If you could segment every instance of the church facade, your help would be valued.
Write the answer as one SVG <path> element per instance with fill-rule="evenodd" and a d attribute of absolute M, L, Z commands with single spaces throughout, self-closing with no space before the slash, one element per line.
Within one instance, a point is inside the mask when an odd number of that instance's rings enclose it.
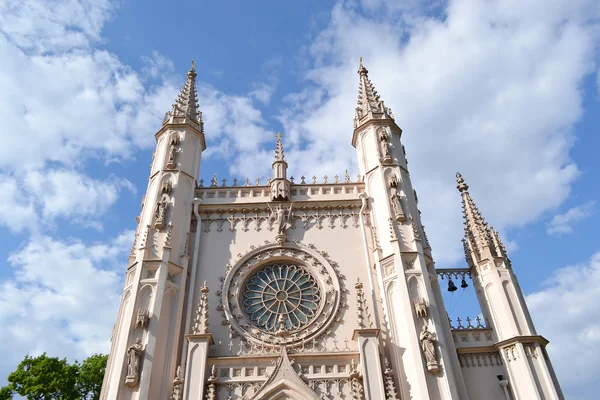
<path fill-rule="evenodd" d="M 186 83 L 155 136 L 157 142 L 133 248 L 130 254 L 121 303 L 113 333 L 101 399 L 197 400 L 276 399 L 410 399 L 511 400 L 564 399 L 545 349 L 547 340 L 536 332 L 508 256 L 497 232 L 488 226 L 470 196 L 462 176 L 456 174 L 465 217 L 465 268 L 436 270 L 421 218 L 416 194 L 412 186 L 400 128 L 376 92 L 361 59 L 359 71 L 359 97 L 351 142 L 356 150 L 360 172 L 359 177 L 307 178 L 288 177 L 281 135 L 277 136 L 271 179 L 252 181 L 198 180 L 202 153 L 206 148 L 202 115 L 198 108 L 194 65 L 187 75 Z M 470 281 L 481 306 L 483 319 L 452 322 L 448 319 L 441 292 L 467 286 Z"/>

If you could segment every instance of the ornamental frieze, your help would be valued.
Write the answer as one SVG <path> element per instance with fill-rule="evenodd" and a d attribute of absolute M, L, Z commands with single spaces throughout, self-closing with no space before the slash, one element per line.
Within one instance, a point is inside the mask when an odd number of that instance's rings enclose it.
<path fill-rule="evenodd" d="M 226 229 L 232 232 L 240 230 L 246 232 L 251 230 L 258 231 L 265 229 L 271 231 L 277 229 L 271 216 L 271 209 L 266 208 L 219 210 L 215 211 L 207 210 L 202 213 L 202 229 L 206 234 L 214 228 L 218 233 Z M 319 229 L 327 228 L 332 229 L 339 227 L 344 229 L 350 226 L 355 228 L 359 227 L 359 206 L 336 207 L 324 206 L 304 207 L 293 208 L 289 217 L 290 229 L 301 227 L 306 230 L 312 227 Z"/>

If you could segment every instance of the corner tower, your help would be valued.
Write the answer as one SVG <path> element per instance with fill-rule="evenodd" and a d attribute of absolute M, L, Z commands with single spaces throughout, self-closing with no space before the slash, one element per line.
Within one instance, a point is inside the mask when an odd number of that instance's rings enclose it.
<path fill-rule="evenodd" d="M 371 272 L 380 296 L 377 300 L 383 311 L 383 318 L 378 322 L 386 327 L 385 347 L 397 376 L 402 398 L 437 399 L 467 399 L 467 396 L 443 303 L 429 244 L 421 221 L 417 197 L 411 183 L 406 156 L 401 141 L 402 129 L 395 123 L 394 116 L 375 90 L 361 59 L 358 71 L 359 83 L 358 104 L 355 111 L 352 145 L 356 148 L 360 172 L 365 176 L 365 192 L 368 197 L 371 240 L 370 261 Z"/>
<path fill-rule="evenodd" d="M 468 192 L 469 188 L 460 173 L 456 173 L 457 187 L 461 195 L 465 229 L 465 237 L 463 241 L 466 259 L 484 317 L 491 323 L 496 341 L 494 345 L 499 351 L 507 371 L 511 390 L 517 399 L 564 399 L 562 392 L 545 348 L 549 341 L 537 334 L 522 292 L 503 244 L 498 233 L 488 225 Z"/>
<path fill-rule="evenodd" d="M 186 81 L 170 111 L 166 113 L 161 127 L 155 135 L 156 143 L 147 190 L 143 200 L 133 247 L 129 259 L 124 288 L 117 320 L 113 332 L 109 357 L 101 395 L 101 399 L 132 399 L 167 398 L 170 394 L 173 378 L 179 362 L 177 356 L 179 352 L 184 303 L 190 257 L 188 252 L 193 199 L 201 161 L 201 154 L 206 147 L 203 128 L 202 115 L 198 108 L 195 80 L 197 76 L 193 60 L 192 67 L 188 72 Z"/>

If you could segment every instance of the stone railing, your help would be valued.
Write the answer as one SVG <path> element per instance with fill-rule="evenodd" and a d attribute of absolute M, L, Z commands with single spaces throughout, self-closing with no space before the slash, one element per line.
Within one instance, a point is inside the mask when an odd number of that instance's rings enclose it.
<path fill-rule="evenodd" d="M 451 328 L 454 329 L 466 330 L 467 329 L 488 329 L 489 327 L 487 321 L 478 316 L 474 320 L 467 316 L 463 321 L 459 316 L 453 321 L 449 316 L 448 318 Z"/>
<path fill-rule="evenodd" d="M 242 181 L 233 177 L 232 184 L 228 184 L 226 178 L 221 179 L 219 180 L 216 173 L 215 173 L 209 183 L 203 179 L 199 179 L 197 188 L 237 187 L 260 186 L 268 186 L 273 178 L 269 177 L 266 180 L 261 182 L 262 178 L 260 177 L 253 179 L 247 177 Z M 347 172 L 344 178 L 342 178 L 336 175 L 332 178 L 325 175 L 320 183 L 315 175 L 311 179 L 304 176 L 300 176 L 300 181 L 296 183 L 296 179 L 292 175 L 289 179 L 292 185 L 318 185 L 345 184 L 360 183 L 364 182 L 364 177 L 359 174 L 354 181 L 350 178 L 350 176 Z"/>

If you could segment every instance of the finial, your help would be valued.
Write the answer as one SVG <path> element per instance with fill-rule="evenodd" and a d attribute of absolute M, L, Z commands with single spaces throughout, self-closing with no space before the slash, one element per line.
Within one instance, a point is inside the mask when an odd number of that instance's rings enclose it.
<path fill-rule="evenodd" d="M 278 133 L 274 136 L 277 138 L 276 145 L 276 154 L 275 161 L 284 161 L 284 157 L 282 139 L 282 133 Z"/>
<path fill-rule="evenodd" d="M 467 191 L 469 187 L 468 186 L 464 181 L 464 180 L 461 174 L 457 172 L 456 175 L 456 179 L 458 184 L 457 189 L 462 193 Z"/>
<path fill-rule="evenodd" d="M 195 71 L 195 62 L 193 58 L 191 61 L 191 71 Z"/>
<path fill-rule="evenodd" d="M 362 75 L 363 74 L 367 74 L 368 72 L 368 70 L 364 67 L 362 57 L 360 57 L 360 61 L 359 66 L 358 73 Z"/>

